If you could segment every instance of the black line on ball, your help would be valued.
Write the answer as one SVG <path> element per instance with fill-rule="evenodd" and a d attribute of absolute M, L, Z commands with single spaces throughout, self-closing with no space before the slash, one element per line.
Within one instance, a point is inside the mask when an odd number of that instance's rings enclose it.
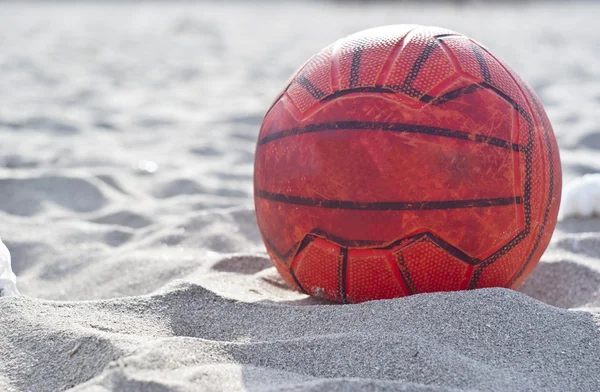
<path fill-rule="evenodd" d="M 470 265 L 479 265 L 483 260 L 470 256 L 466 253 L 443 240 L 442 238 L 430 232 L 422 232 L 399 239 L 388 245 L 382 245 L 382 241 L 364 240 L 350 240 L 339 237 L 319 229 L 313 229 L 310 233 L 305 236 L 302 241 L 295 243 L 285 254 L 274 248 L 274 244 L 267 237 L 263 235 L 267 246 L 282 260 L 286 262 L 288 258 L 296 257 L 306 246 L 301 245 L 311 243 L 316 238 L 323 238 L 345 249 L 361 247 L 370 247 L 375 250 L 388 250 L 397 247 L 407 246 L 418 241 L 428 240 L 454 257 Z"/>
<path fill-rule="evenodd" d="M 367 86 L 357 87 L 341 90 L 336 91 L 322 98 L 319 102 L 325 102 L 330 101 L 339 97 L 350 94 L 364 92 L 370 93 L 389 94 L 396 94 L 397 92 L 389 88 L 386 88 L 381 85 L 374 86 L 376 87 L 371 86 Z"/>
<path fill-rule="evenodd" d="M 312 84 L 312 82 L 304 75 L 299 75 L 295 80 L 298 84 L 304 88 L 308 93 L 314 97 L 314 98 L 319 100 L 325 96 L 325 93 L 321 90 Z"/>
<path fill-rule="evenodd" d="M 290 265 L 289 270 L 289 271 L 294 281 L 300 289 L 303 292 L 310 295 L 303 287 L 300 283 L 292 267 Z"/>
<path fill-rule="evenodd" d="M 421 101 L 425 103 L 429 103 L 434 100 L 434 97 L 427 94 L 423 94 L 419 99 Z"/>
<path fill-rule="evenodd" d="M 268 192 L 257 188 L 255 195 L 260 198 L 282 203 L 322 208 L 352 210 L 394 211 L 401 210 L 439 210 L 504 206 L 518 204 L 523 204 L 522 196 L 479 199 L 447 200 L 425 201 L 393 201 L 361 202 L 342 200 L 319 199 L 299 196 Z"/>
<path fill-rule="evenodd" d="M 474 134 L 463 131 L 424 125 L 400 123 L 386 122 L 354 121 L 338 121 L 325 123 L 311 124 L 301 127 L 293 128 L 276 132 L 259 139 L 258 146 L 264 145 L 273 141 L 289 137 L 312 133 L 326 132 L 346 130 L 347 131 L 374 131 L 404 133 L 412 133 L 451 138 L 494 146 L 519 152 L 523 146 L 503 139 L 479 134 Z"/>
<path fill-rule="evenodd" d="M 303 240 L 301 241 L 300 245 L 296 251 L 296 254 L 298 254 L 303 250 L 311 243 L 314 241 L 314 237 L 312 236 L 305 236 Z"/>
<path fill-rule="evenodd" d="M 395 258 L 400 274 L 405 286 L 408 291 L 408 295 L 416 294 L 417 292 L 413 281 L 410 275 L 410 272 L 407 267 L 403 256 L 401 252 L 398 252 Z"/>
<path fill-rule="evenodd" d="M 511 281 L 510 284 L 512 286 L 516 280 L 520 278 L 531 261 L 534 254 L 538 247 L 547 224 L 550 210 L 552 205 L 554 188 L 554 179 L 553 156 L 552 145 L 549 136 L 549 130 L 544 128 L 544 139 L 548 155 L 549 176 L 548 193 L 547 191 L 548 201 L 545 208 L 541 226 L 534 242 L 534 244 L 525 262 Z M 531 103 L 534 107 L 540 118 L 542 118 L 542 114 L 539 106 L 529 89 L 525 89 L 532 102 Z"/>
<path fill-rule="evenodd" d="M 531 201 L 532 166 L 533 162 L 532 156 L 534 124 L 532 119 L 528 112 L 509 96 L 498 88 L 485 82 L 481 82 L 480 85 L 495 92 L 515 109 L 527 123 L 527 132 L 528 136 L 526 145 L 521 147 L 525 155 L 525 180 L 523 197 L 524 205 L 525 225 L 524 230 L 519 233 L 510 241 L 494 253 L 484 260 L 474 272 L 469 283 L 468 289 L 472 289 L 476 288 L 483 272 L 486 267 L 492 264 L 501 257 L 510 251 L 529 235 L 531 226 Z M 525 263 L 530 263 L 528 258 Z"/>
<path fill-rule="evenodd" d="M 428 232 L 423 235 L 426 237 L 432 242 L 440 248 L 446 251 L 446 252 L 454 257 L 471 265 L 476 265 L 482 261 L 472 257 L 467 254 L 461 250 L 457 248 L 443 240 L 439 237 Z"/>
<path fill-rule="evenodd" d="M 399 91 L 407 93 L 408 95 L 415 96 L 421 95 L 417 90 L 412 87 L 413 84 L 425 63 L 435 49 L 439 46 L 438 42 L 435 39 L 428 42 L 425 48 L 416 59 L 401 86 L 398 87 Z"/>
<path fill-rule="evenodd" d="M 457 33 L 443 33 L 445 34 L 440 34 L 433 37 L 436 39 L 438 39 L 447 37 L 458 36 L 462 36 L 461 34 Z"/>
<path fill-rule="evenodd" d="M 488 83 L 492 83 L 492 77 L 488 66 L 485 60 L 482 50 L 480 46 L 476 44 L 471 42 L 471 47 L 475 55 L 477 61 L 479 65 L 484 81 Z"/>
<path fill-rule="evenodd" d="M 352 59 L 350 74 L 349 87 L 353 88 L 357 86 L 359 81 L 359 75 L 361 60 L 363 49 L 363 45 L 359 45 L 354 48 Z"/>
<path fill-rule="evenodd" d="M 455 89 L 448 92 L 434 99 L 431 103 L 431 105 L 438 106 L 456 99 L 464 95 L 470 94 L 478 90 L 483 87 L 478 83 L 472 84 Z"/>
<path fill-rule="evenodd" d="M 344 247 L 340 247 L 340 255 L 341 259 L 340 263 L 339 284 L 339 289 L 341 301 L 344 303 L 348 303 L 347 296 L 347 273 L 348 253 L 348 249 Z"/>

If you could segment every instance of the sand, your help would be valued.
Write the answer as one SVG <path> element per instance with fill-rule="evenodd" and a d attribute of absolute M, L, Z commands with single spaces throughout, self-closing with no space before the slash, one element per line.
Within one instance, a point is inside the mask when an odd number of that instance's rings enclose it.
<path fill-rule="evenodd" d="M 508 5 L 322 4 L 314 2 L 253 3 L 211 3 L 141 4 L 1 3 L 0 24 L 0 236 L 10 251 L 21 297 L 0 297 L 0 391 L 252 391 L 458 391 L 600 391 L 600 217 L 568 217 L 559 224 L 543 260 L 519 292 L 501 289 L 417 295 L 413 297 L 353 305 L 335 305 L 288 290 L 271 265 L 256 226 L 252 197 L 252 167 L 255 142 L 261 118 L 285 80 L 308 56 L 339 37 L 368 27 L 396 23 L 438 24 L 471 36 L 505 59 L 537 91 L 546 106 L 560 145 L 566 185 L 584 174 L 600 172 L 600 53 L 596 19 L 600 6 L 592 3 Z"/>

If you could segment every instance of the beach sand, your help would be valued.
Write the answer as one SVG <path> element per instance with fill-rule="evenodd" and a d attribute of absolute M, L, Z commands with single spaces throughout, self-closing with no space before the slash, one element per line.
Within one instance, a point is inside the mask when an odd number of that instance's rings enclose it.
<path fill-rule="evenodd" d="M 565 184 L 586 173 L 600 172 L 600 37 L 596 21 L 600 6 L 593 3 L 508 5 L 293 3 L 225 3 L 137 4 L 1 3 L 0 23 L 0 236 L 10 251 L 21 297 L 0 297 L 0 391 L 16 391 L 260 391 L 457 391 L 600 391 L 600 218 L 568 218 L 558 225 L 547 253 L 519 292 L 503 289 L 430 294 L 352 305 L 336 305 L 288 290 L 270 263 L 256 225 L 252 196 L 252 170 L 255 144 L 262 116 L 290 74 L 312 54 L 342 36 L 373 26 L 401 23 L 440 25 L 469 35 L 506 60 L 536 91 L 545 104 L 560 146 Z"/>

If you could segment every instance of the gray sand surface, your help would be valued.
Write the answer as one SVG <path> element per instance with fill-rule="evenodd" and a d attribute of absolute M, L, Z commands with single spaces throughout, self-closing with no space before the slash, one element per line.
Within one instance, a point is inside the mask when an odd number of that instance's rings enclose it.
<path fill-rule="evenodd" d="M 353 305 L 333 305 L 288 290 L 270 263 L 256 226 L 252 197 L 252 168 L 255 143 L 262 116 L 288 76 L 313 53 L 340 37 L 373 26 L 398 23 L 441 25 L 471 36 L 503 58 L 533 86 L 545 104 L 561 148 L 565 184 L 582 174 L 600 172 L 600 41 L 597 25 L 600 3 L 505 5 L 442 5 L 293 2 L 287 3 L 225 3 L 138 4 L 0 3 L 0 235 L 10 250 L 22 297 L 0 299 L 0 391 L 344 391 L 348 390 L 395 391 L 600 391 L 600 218 L 569 219 L 559 224 L 547 253 L 520 292 L 498 289 L 432 294 Z"/>

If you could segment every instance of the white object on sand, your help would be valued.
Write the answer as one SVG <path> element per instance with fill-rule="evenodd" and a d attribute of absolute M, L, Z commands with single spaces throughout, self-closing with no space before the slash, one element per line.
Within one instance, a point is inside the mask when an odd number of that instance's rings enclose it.
<path fill-rule="evenodd" d="M 0 238 L 0 297 L 16 296 L 20 295 L 20 294 L 16 286 L 16 277 L 11 268 L 11 258 L 10 253 L 8 249 L 5 245 Z"/>
<path fill-rule="evenodd" d="M 561 206 L 559 212 L 559 221 L 568 217 L 589 217 L 595 215 L 600 215 L 600 173 L 587 174 L 574 180 L 567 185 L 563 191 Z"/>

